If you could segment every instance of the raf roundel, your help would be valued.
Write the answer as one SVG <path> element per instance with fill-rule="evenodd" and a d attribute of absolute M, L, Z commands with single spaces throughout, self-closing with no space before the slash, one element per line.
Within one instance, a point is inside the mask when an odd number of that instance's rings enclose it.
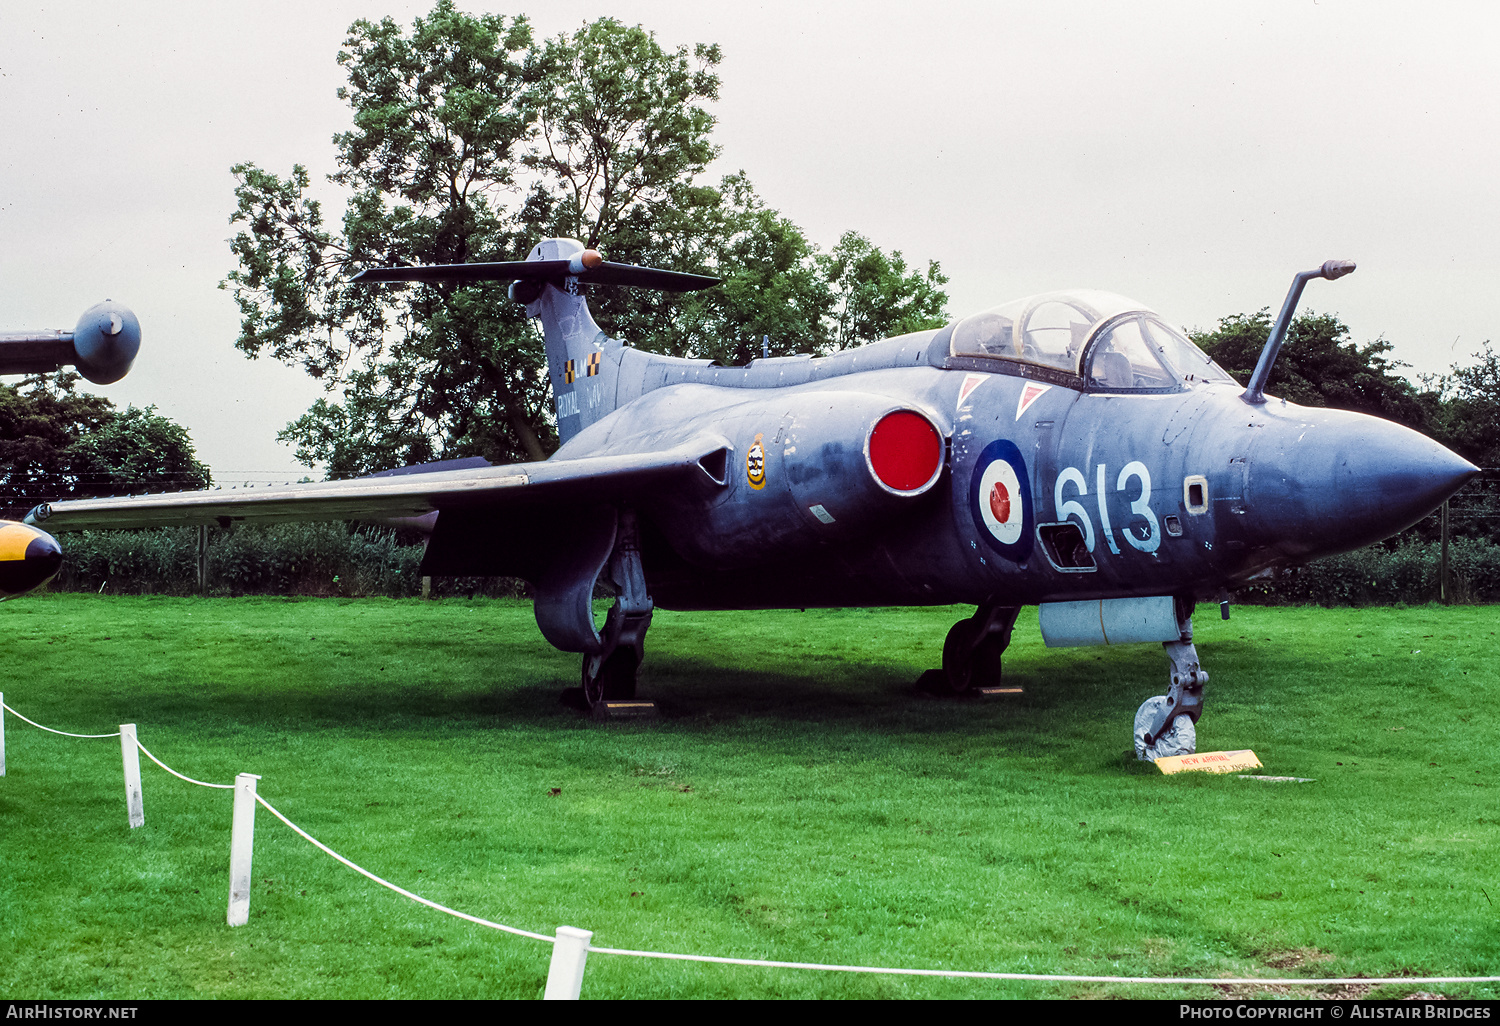
<path fill-rule="evenodd" d="M 1026 466 L 1017 445 L 1002 438 L 991 443 L 982 451 L 974 469 L 970 489 L 970 505 L 976 526 L 989 547 L 1012 562 L 1023 562 L 1033 548 L 1032 501 Z"/>

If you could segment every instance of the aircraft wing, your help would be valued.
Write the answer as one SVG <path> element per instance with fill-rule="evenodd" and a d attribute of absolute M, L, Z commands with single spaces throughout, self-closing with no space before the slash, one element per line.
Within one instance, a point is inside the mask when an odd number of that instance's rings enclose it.
<path fill-rule="evenodd" d="M 656 492 L 668 484 L 721 484 L 725 440 L 704 437 L 669 449 L 467 469 L 260 488 L 224 489 L 112 498 L 68 500 L 37 506 L 24 520 L 49 530 L 118 529 L 238 522 L 265 523 L 322 520 L 385 520 L 422 516 L 437 511 L 506 511 L 537 507 L 576 508 Z"/>

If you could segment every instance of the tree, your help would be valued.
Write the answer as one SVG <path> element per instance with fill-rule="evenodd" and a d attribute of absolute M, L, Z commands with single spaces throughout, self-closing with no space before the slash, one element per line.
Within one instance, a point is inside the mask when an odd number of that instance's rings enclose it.
<path fill-rule="evenodd" d="M 1500 466 L 1500 356 L 1487 340 L 1480 352 L 1472 354 L 1476 362 L 1468 366 L 1454 365 L 1447 374 L 1425 382 L 1435 388 L 1441 401 L 1434 419 L 1432 435 L 1479 467 L 1492 470 Z M 1453 501 L 1451 528 L 1456 535 L 1485 538 L 1492 542 L 1500 542 L 1500 485 L 1494 477 L 1487 475 L 1467 485 Z"/>
<path fill-rule="evenodd" d="M 925 274 L 914 270 L 909 271 L 900 251 L 887 256 L 862 235 L 847 231 L 832 252 L 821 261 L 833 293 L 834 314 L 833 347 L 845 348 L 888 337 L 941 326 L 947 321 L 945 310 L 947 298 L 941 287 L 948 282 L 936 261 L 929 261 Z"/>
<path fill-rule="evenodd" d="M 238 207 L 231 221 L 245 226 L 231 242 L 240 267 L 228 275 L 243 316 L 239 348 L 253 357 L 265 352 L 303 368 L 345 398 L 322 399 L 278 436 L 296 444 L 299 460 L 328 462 L 331 476 L 345 476 L 448 456 L 457 448 L 498 462 L 546 456 L 544 350 L 517 305 L 504 301 L 504 285 L 377 287 L 348 284 L 348 278 L 367 266 L 397 263 L 446 263 L 509 258 L 518 243 L 503 198 L 515 186 L 520 147 L 532 133 L 542 69 L 526 18 L 470 17 L 442 0 L 407 36 L 391 19 L 355 22 L 338 57 L 350 84 L 338 93 L 352 108 L 354 127 L 336 136 L 338 170 L 332 180 L 351 191 L 339 233 L 325 228 L 319 203 L 306 196 L 310 178 L 300 165 L 285 180 L 248 163 L 236 165 Z"/>
<path fill-rule="evenodd" d="M 722 365 L 741 365 L 761 355 L 765 339 L 773 356 L 824 350 L 831 344 L 825 323 L 832 296 L 816 262 L 816 249 L 793 222 L 763 204 L 743 173 L 726 177 L 717 190 L 708 190 L 688 215 L 695 220 L 691 233 L 668 225 L 664 238 L 681 238 L 690 251 L 670 257 L 675 267 L 689 266 L 722 279 L 719 287 L 685 295 L 669 308 L 617 311 L 616 320 L 633 344 L 659 351 L 714 360 Z"/>
<path fill-rule="evenodd" d="M 707 44 L 666 50 L 648 30 L 604 18 L 545 43 L 543 61 L 549 73 L 534 142 L 522 161 L 534 178 L 519 218 L 529 238 L 572 237 L 618 261 L 716 275 L 719 257 L 735 228 L 734 198 L 754 195 L 743 175 L 715 190 L 696 181 L 720 151 L 710 138 L 717 121 L 704 105 L 718 98 L 720 48 Z M 691 298 L 629 288 L 591 286 L 590 308 L 603 330 L 642 349 L 686 355 L 696 352 L 677 330 L 702 307 Z"/>
<path fill-rule="evenodd" d="M 945 301 L 935 263 L 924 278 L 854 235 L 863 248 L 826 263 L 794 223 L 763 204 L 742 172 L 711 186 L 699 180 L 719 152 L 711 138 L 720 50 L 711 44 L 665 49 L 648 30 L 605 18 L 537 44 L 524 17 L 468 16 L 442 0 L 406 33 L 391 20 L 355 22 L 339 56 L 349 80 L 339 95 L 350 104 L 354 128 L 336 136 L 338 172 L 330 178 L 349 193 L 340 225 L 327 226 L 302 165 L 285 178 L 248 163 L 236 164 L 235 269 L 225 278 L 243 314 L 238 347 L 252 357 L 267 353 L 324 381 L 329 393 L 279 434 L 306 464 L 325 463 L 332 478 L 435 459 L 478 454 L 496 463 L 545 457 L 557 444 L 542 340 L 501 284 L 350 286 L 346 279 L 368 266 L 519 259 L 542 237 L 576 237 L 615 260 L 718 275 L 725 285 L 712 293 L 678 297 L 648 290 L 590 287 L 590 305 L 603 330 L 643 349 L 738 363 L 758 354 L 767 335 L 773 352 L 821 351 L 894 325 L 932 323 Z M 833 321 L 835 292 L 843 298 L 847 327 Z"/>
<path fill-rule="evenodd" d="M 532 227 L 581 240 L 591 249 L 612 241 L 650 247 L 651 235 L 623 230 L 630 220 L 675 202 L 720 151 L 708 139 L 716 120 L 701 104 L 718 98 L 719 79 L 712 70 L 722 58 L 718 46 L 702 44 L 668 53 L 647 30 L 606 17 L 546 43 L 541 60 L 550 73 L 539 109 L 541 122 L 538 143 L 523 161 L 541 175 L 530 196 L 525 219 Z M 621 244 L 610 247 L 616 257 L 628 255 Z"/>
<path fill-rule="evenodd" d="M 1500 467 L 1500 356 L 1487 341 L 1481 352 L 1474 354 L 1475 364 L 1468 366 L 1454 366 L 1449 373 L 1433 382 L 1439 390 L 1443 400 L 1436 433 L 1444 443 L 1477 465 L 1489 468 Z"/>
<path fill-rule="evenodd" d="M 124 491 L 167 491 L 208 487 L 211 483 L 210 469 L 198 461 L 186 429 L 148 408 L 119 411 L 105 398 L 77 392 L 78 374 L 70 372 L 27 377 L 18 385 L 0 385 L 0 477 L 4 486 L 4 516 L 17 519 L 41 501 L 112 494 Z"/>
<path fill-rule="evenodd" d="M 213 484 L 209 468 L 198 460 L 187 429 L 158 413 L 153 405 L 143 409 L 129 406 L 123 411 L 112 411 L 97 429 L 80 435 L 67 449 L 67 467 L 74 479 L 75 495 L 103 495 L 124 492 L 156 492 L 203 489 Z"/>
<path fill-rule="evenodd" d="M 1394 346 L 1381 337 L 1360 347 L 1350 339 L 1349 329 L 1335 315 L 1310 313 L 1294 318 L 1267 385 L 1267 392 L 1293 403 L 1357 411 L 1392 420 L 1418 430 L 1429 431 L 1437 406 L 1436 394 L 1420 391 L 1398 371 L 1406 365 L 1387 358 Z M 1237 314 L 1222 318 L 1214 332 L 1190 332 L 1192 339 L 1223 367 L 1242 380 L 1248 380 L 1270 335 L 1271 317 L 1265 308 L 1253 314 Z"/>

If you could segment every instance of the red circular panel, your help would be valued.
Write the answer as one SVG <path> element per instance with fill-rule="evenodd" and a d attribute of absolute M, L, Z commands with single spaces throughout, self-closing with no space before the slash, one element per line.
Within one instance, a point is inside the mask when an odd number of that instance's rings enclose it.
<path fill-rule="evenodd" d="M 942 455 L 942 439 L 925 417 L 911 411 L 899 410 L 886 415 L 875 426 L 869 439 L 869 454 L 872 467 L 878 479 L 888 487 L 897 491 L 911 491 L 922 487 L 934 478 L 941 465 Z"/>

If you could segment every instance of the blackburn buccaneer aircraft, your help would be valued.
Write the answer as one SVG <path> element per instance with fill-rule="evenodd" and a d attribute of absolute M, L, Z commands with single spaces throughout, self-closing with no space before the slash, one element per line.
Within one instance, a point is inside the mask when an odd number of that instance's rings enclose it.
<path fill-rule="evenodd" d="M 995 681 L 1020 607 L 1039 604 L 1041 629 L 1049 646 L 1163 643 L 1170 663 L 1168 695 L 1147 700 L 1136 717 L 1137 750 L 1142 757 L 1192 752 L 1206 675 L 1192 643 L 1194 601 L 1214 598 L 1271 567 L 1362 546 L 1405 528 L 1430 512 L 1477 471 L 1471 464 L 1412 430 L 1368 415 L 1292 405 L 1262 392 L 1305 282 L 1353 271 L 1353 263 L 1332 261 L 1297 276 L 1248 387 L 1244 389 L 1159 314 L 1119 295 L 1094 291 L 1058 292 L 1022 299 L 925 331 L 830 355 L 760 359 L 740 368 L 644 353 L 605 336 L 591 317 L 581 286 L 597 282 L 677 291 L 709 287 L 714 279 L 611 263 L 574 240 L 542 241 L 524 262 L 375 269 L 356 279 L 371 282 L 513 280 L 510 295 L 543 324 L 561 446 L 546 462 L 366 478 L 227 496 L 221 492 L 62 502 L 35 510 L 29 520 L 67 529 L 260 520 L 435 517 L 422 574 L 517 575 L 533 585 L 537 623 L 549 643 L 583 656 L 582 687 L 590 703 L 632 695 L 653 609 L 735 609 L 968 603 L 978 611 L 952 628 L 927 686 L 957 692 Z M 590 609 L 596 582 L 618 596 L 601 625 Z"/>
<path fill-rule="evenodd" d="M 50 373 L 74 365 L 86 379 L 97 384 L 109 384 L 122 379 L 129 370 L 140 346 L 140 329 L 136 316 L 121 304 L 106 300 L 84 312 L 73 331 L 0 332 L 0 374 Z M 48 533 L 25 524 L 0 519 L 0 601 L 24 594 L 48 582 L 61 566 L 62 556 L 57 541 Z"/>

